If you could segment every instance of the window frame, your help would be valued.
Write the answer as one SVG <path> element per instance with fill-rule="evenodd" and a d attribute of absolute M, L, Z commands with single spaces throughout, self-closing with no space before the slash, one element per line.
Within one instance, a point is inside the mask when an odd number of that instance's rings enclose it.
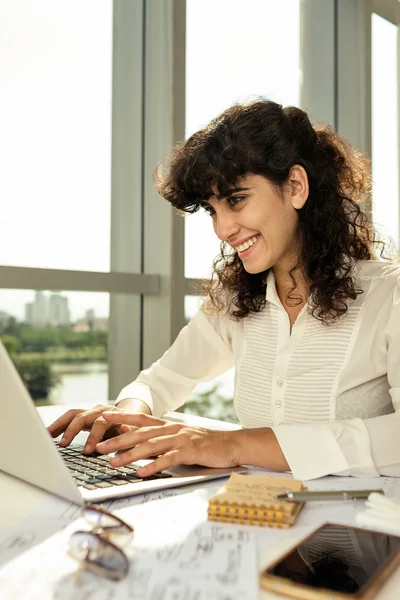
<path fill-rule="evenodd" d="M 109 398 L 115 398 L 121 388 L 134 378 L 140 369 L 147 367 L 169 347 L 185 323 L 184 300 L 203 280 L 184 277 L 184 219 L 156 193 L 152 177 L 155 165 L 162 161 L 176 142 L 184 139 L 185 97 L 186 0 L 165 0 L 155 3 L 138 0 L 113 0 L 112 172 L 111 213 L 111 267 L 108 273 L 0 266 L 1 287 L 15 289 L 59 289 L 65 291 L 93 291 L 110 293 L 109 340 Z M 371 16 L 373 12 L 396 24 L 400 24 L 400 2 L 393 0 L 303 0 L 301 18 L 302 35 L 301 44 L 303 79 L 301 102 L 313 119 L 328 122 L 364 152 L 371 154 Z M 321 44 L 328 52 L 320 52 Z"/>
<path fill-rule="evenodd" d="M 131 381 L 141 369 L 147 367 L 163 353 L 179 332 L 184 316 L 183 270 L 184 262 L 183 221 L 168 204 L 159 197 L 153 185 L 154 166 L 166 156 L 175 141 L 184 137 L 185 65 L 184 51 L 186 8 L 186 0 L 165 0 L 161 3 L 148 3 L 143 0 L 113 0 L 112 156 L 111 161 L 111 228 L 110 271 L 103 273 L 87 271 L 49 269 L 0 265 L 1 288 L 14 289 L 59 289 L 65 291 L 93 291 L 110 293 L 109 338 L 109 398 L 115 398 L 121 388 Z"/>

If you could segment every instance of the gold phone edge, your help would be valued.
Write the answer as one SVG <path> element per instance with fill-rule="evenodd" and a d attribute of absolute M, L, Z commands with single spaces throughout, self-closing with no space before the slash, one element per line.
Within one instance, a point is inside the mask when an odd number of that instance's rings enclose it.
<path fill-rule="evenodd" d="M 340 526 L 342 524 L 336 524 L 328 522 L 322 525 L 305 537 L 300 540 L 293 546 L 261 572 L 260 577 L 260 583 L 261 587 L 269 591 L 299 600 L 343 600 L 373 600 L 388 579 L 400 564 L 400 550 L 394 553 L 385 566 L 371 580 L 368 586 L 362 594 L 345 594 L 324 588 L 315 589 L 266 572 L 288 556 L 305 541 L 324 527 L 328 525 Z M 373 533 L 390 535 L 393 537 L 400 537 L 386 532 L 367 529 L 356 527 L 351 527 L 351 529 Z M 345 528 L 350 526 L 342 525 Z"/>

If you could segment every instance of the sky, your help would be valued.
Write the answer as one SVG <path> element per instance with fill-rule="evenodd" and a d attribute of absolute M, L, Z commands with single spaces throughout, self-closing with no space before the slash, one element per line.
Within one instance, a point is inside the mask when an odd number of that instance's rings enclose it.
<path fill-rule="evenodd" d="M 7 166 L 0 179 L 0 194 L 6 207 L 0 222 L 0 264 L 11 265 L 103 271 L 110 270 L 110 180 L 112 0 L 20 0 L 16 2 L 0 1 L 0 152 L 0 163 Z M 87 308 L 94 307 L 98 316 L 106 316 L 108 312 L 108 294 L 75 294 L 69 294 L 73 318 L 80 318 Z M 20 318 L 24 315 L 24 304 L 32 299 L 33 293 L 28 291 L 0 290 L 0 308 Z"/>
<path fill-rule="evenodd" d="M 0 220 L 0 264 L 8 265 L 102 271 L 108 271 L 110 266 L 110 184 L 112 17 L 112 0 L 19 0 L 15 2 L 0 0 L 0 161 L 6 166 L 0 179 L 0 192 L 5 207 Z M 262 95 L 287 105 L 300 103 L 300 0 L 192 0 L 188 0 L 187 9 L 186 135 L 190 135 L 231 104 Z M 378 196 L 398 201 L 397 190 L 397 99 L 393 82 L 397 83 L 395 46 L 398 29 L 381 19 L 373 23 L 374 36 L 373 55 L 375 62 L 373 103 L 376 117 L 373 124 L 376 141 L 374 160 L 379 181 Z M 198 214 L 186 218 L 185 273 L 188 277 L 207 277 L 219 246 L 208 215 Z M 108 316 L 109 298 L 105 293 L 67 292 L 73 319 L 81 317 L 89 307 L 100 317 Z M 25 303 L 33 300 L 33 291 L 0 289 L 0 309 L 23 319 Z M 388 223 L 397 237 L 393 207 L 378 214 L 380 221 Z M 389 113 L 396 120 L 390 132 L 382 121 Z M 187 299 L 187 312 L 192 313 L 197 306 L 197 300 Z"/>

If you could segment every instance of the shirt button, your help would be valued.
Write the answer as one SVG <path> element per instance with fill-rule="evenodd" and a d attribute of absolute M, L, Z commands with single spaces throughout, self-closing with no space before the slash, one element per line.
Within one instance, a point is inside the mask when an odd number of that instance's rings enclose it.
<path fill-rule="evenodd" d="M 279 408 L 282 406 L 282 402 L 279 400 L 278 399 L 275 403 L 275 405 L 278 409 Z"/>
<path fill-rule="evenodd" d="M 277 381 L 277 385 L 280 387 L 282 387 L 284 385 L 284 381 L 282 379 L 278 379 Z"/>

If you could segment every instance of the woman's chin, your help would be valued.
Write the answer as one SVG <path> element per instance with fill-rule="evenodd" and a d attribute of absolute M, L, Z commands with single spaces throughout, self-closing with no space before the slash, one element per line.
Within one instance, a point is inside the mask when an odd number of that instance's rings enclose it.
<path fill-rule="evenodd" d="M 270 267 L 266 266 L 266 267 L 254 265 L 247 264 L 243 263 L 243 266 L 247 273 L 252 274 L 257 274 L 265 271 Z"/>
<path fill-rule="evenodd" d="M 242 263 L 245 270 L 250 274 L 257 274 L 263 272 L 267 270 L 272 266 L 269 261 L 265 260 L 261 261 L 259 260 L 252 260 L 248 259 L 250 260 L 243 260 Z"/>

